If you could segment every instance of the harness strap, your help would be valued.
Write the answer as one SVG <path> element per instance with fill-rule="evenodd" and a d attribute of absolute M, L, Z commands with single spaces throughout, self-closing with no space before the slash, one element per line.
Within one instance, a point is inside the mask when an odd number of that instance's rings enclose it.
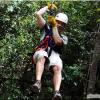
<path fill-rule="evenodd" d="M 48 56 L 49 58 L 52 52 L 52 48 L 51 47 L 47 48 L 49 49 L 48 52 Z"/>
<path fill-rule="evenodd" d="M 35 49 L 35 51 L 42 49 L 41 48 L 46 50 L 48 47 L 49 36 L 46 36 L 41 42 Z"/>

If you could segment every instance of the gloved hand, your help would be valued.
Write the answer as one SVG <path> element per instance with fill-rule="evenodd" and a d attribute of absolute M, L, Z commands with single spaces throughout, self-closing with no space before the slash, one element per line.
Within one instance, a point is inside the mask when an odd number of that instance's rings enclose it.
<path fill-rule="evenodd" d="M 57 24 L 54 16 L 48 16 L 48 22 L 52 27 L 56 27 Z"/>
<path fill-rule="evenodd" d="M 52 10 L 57 9 L 56 5 L 51 3 L 48 3 L 47 5 L 49 10 Z"/>

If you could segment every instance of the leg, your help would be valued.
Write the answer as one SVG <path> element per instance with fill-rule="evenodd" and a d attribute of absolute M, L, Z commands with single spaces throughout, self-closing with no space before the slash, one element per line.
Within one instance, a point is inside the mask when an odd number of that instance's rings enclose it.
<path fill-rule="evenodd" d="M 42 75 L 44 68 L 44 64 L 46 60 L 46 56 L 47 58 L 48 56 L 47 52 L 43 50 L 38 50 L 40 51 L 36 51 L 33 57 L 34 61 L 34 62 L 36 65 L 36 80 L 41 80 Z"/>
<path fill-rule="evenodd" d="M 45 57 L 43 57 L 39 59 L 38 60 L 36 64 L 36 81 L 32 87 L 31 86 L 31 91 L 34 93 L 39 93 L 41 90 L 41 79 L 44 69 Z"/>
<path fill-rule="evenodd" d="M 46 52 L 42 50 L 35 52 L 34 57 L 33 55 L 34 62 L 36 65 L 36 81 L 34 85 L 32 86 L 31 90 L 35 93 L 39 93 L 41 89 L 41 78 L 44 70 L 44 66 L 46 59 L 45 57 L 48 57 L 47 52 Z"/>
<path fill-rule="evenodd" d="M 44 69 L 45 57 L 41 58 L 40 58 L 37 63 L 36 66 L 36 80 L 42 81 L 41 80 L 42 74 Z"/>
<path fill-rule="evenodd" d="M 59 91 L 60 89 L 61 82 L 62 76 L 61 74 L 62 68 L 58 66 L 54 66 L 53 69 L 54 74 L 53 79 L 54 91 L 54 95 L 53 100 L 61 100 L 62 98 L 62 97 Z"/>
<path fill-rule="evenodd" d="M 59 91 L 60 89 L 61 82 L 62 78 L 61 71 L 62 73 L 62 65 L 63 67 L 62 61 L 58 53 L 52 51 L 52 53 L 50 57 L 49 56 L 50 64 L 49 66 L 54 66 L 52 67 L 51 67 L 53 71 L 54 75 L 53 76 L 53 81 L 54 89 L 54 93 L 53 100 L 62 100 L 62 97 Z"/>
<path fill-rule="evenodd" d="M 62 76 L 61 75 L 61 70 L 63 69 L 57 66 L 54 66 L 53 69 L 54 74 L 53 79 L 54 91 L 59 91 L 61 83 Z"/>

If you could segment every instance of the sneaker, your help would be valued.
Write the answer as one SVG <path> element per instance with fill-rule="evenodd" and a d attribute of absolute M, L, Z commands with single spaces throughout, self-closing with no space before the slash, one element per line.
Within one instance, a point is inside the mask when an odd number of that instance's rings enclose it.
<path fill-rule="evenodd" d="M 31 91 L 34 93 L 40 93 L 41 89 L 41 82 L 40 81 L 36 81 L 34 84 L 34 85 L 31 86 Z"/>
<path fill-rule="evenodd" d="M 51 100 L 62 100 L 62 97 L 59 91 L 55 91 L 54 94 L 53 99 Z"/>

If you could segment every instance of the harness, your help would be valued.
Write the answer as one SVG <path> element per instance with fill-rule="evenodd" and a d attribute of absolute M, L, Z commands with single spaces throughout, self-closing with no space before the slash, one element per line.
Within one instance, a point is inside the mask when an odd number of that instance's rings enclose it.
<path fill-rule="evenodd" d="M 62 46 L 58 46 L 54 43 L 54 40 L 53 41 L 52 34 L 54 33 L 52 32 L 52 27 L 51 26 L 47 26 L 47 24 L 45 24 L 45 26 L 40 30 L 40 32 L 42 36 L 43 34 L 45 34 L 44 38 L 40 41 L 39 45 L 35 48 L 36 51 L 40 50 L 40 49 L 44 49 L 45 51 L 47 51 L 49 57 L 51 55 L 53 49 L 55 52 L 61 53 L 61 48 L 62 48 Z M 49 47 L 49 48 L 48 48 Z M 49 50 L 48 50 L 49 49 Z"/>
<path fill-rule="evenodd" d="M 41 49 L 41 48 L 45 50 L 48 48 L 48 42 L 50 38 L 50 36 L 46 36 L 35 49 L 36 51 Z"/>

